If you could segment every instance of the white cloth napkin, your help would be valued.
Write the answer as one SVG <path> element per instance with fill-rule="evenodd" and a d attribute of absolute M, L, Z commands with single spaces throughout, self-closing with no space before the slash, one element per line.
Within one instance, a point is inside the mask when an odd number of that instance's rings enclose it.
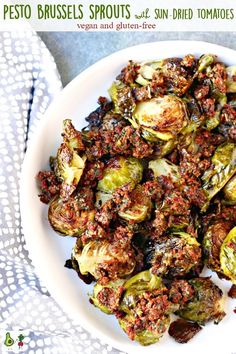
<path fill-rule="evenodd" d="M 59 306 L 54 301 L 40 279 L 36 276 L 28 254 L 21 228 L 21 223 L 19 205 L 19 182 L 21 167 L 27 145 L 27 141 L 31 138 L 39 120 L 43 118 L 43 114 L 53 98 L 61 89 L 61 82 L 53 59 L 45 46 L 34 31 L 15 31 L 9 32 L 0 32 L 0 305 L 0 352 L 21 352 L 29 354 L 54 354 L 89 353 L 96 354 L 119 353 L 118 351 L 107 345 L 86 332 L 79 325 L 79 321 L 71 321 Z M 16 343 L 8 348 L 4 343 L 7 331 Z M 18 347 L 19 339 L 17 339 L 20 333 L 24 336 L 23 345 Z"/>

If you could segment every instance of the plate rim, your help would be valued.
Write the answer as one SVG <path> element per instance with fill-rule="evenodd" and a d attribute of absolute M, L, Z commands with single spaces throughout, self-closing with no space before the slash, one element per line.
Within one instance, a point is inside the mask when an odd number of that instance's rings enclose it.
<path fill-rule="evenodd" d="M 115 58 L 127 53 L 138 50 L 141 48 L 156 46 L 170 46 L 178 44 L 178 45 L 186 47 L 186 55 L 190 52 L 187 47 L 191 42 L 191 47 L 197 46 L 209 46 L 213 49 L 223 50 L 229 56 L 232 52 L 236 57 L 236 50 L 217 44 L 200 40 L 171 40 L 169 41 L 154 41 L 146 43 L 142 43 L 134 46 L 130 46 L 114 52 L 106 56 L 93 64 L 81 72 L 58 93 L 51 104 L 50 104 L 39 123 L 37 130 L 29 142 L 22 166 L 20 180 L 19 196 L 20 202 L 21 224 L 26 246 L 28 252 L 36 273 L 45 285 L 52 297 L 63 311 L 65 311 L 69 318 L 74 319 L 73 315 L 65 306 L 58 295 L 54 292 L 53 288 L 41 271 L 33 247 L 33 242 L 30 236 L 29 229 L 27 223 L 27 212 L 26 214 L 27 207 L 25 203 L 25 197 L 24 195 L 27 189 L 24 181 L 27 172 L 30 167 L 30 163 L 35 147 L 40 135 L 41 131 L 44 130 L 48 120 L 51 114 L 55 109 L 57 102 L 69 95 L 69 93 L 73 91 L 78 84 L 78 82 L 84 80 L 85 77 L 97 67 L 102 66 L 111 61 Z M 131 353 L 141 353 L 140 347 L 145 349 L 145 347 L 132 345 L 132 348 L 125 348 L 123 344 L 115 343 L 113 339 L 110 338 L 88 321 L 83 318 L 80 324 L 86 331 L 100 339 L 106 343 L 119 350 Z M 124 64 L 128 61 L 124 59 Z M 160 47 L 160 55 L 162 49 Z M 206 53 L 206 50 L 201 53 Z"/>

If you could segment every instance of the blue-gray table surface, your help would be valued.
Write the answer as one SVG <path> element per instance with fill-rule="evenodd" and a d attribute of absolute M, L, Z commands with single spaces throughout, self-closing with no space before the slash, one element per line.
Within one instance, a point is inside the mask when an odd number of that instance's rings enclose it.
<path fill-rule="evenodd" d="M 38 33 L 49 49 L 54 57 L 64 86 L 82 71 L 100 59 L 114 52 L 127 47 L 138 44 L 163 40 L 201 40 L 225 46 L 236 50 L 236 32 L 149 32 L 38 32 Z"/>

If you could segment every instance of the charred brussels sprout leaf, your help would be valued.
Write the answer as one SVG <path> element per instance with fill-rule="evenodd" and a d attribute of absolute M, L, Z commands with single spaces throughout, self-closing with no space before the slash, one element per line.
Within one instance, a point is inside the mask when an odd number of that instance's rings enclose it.
<path fill-rule="evenodd" d="M 113 278 L 118 277 L 122 278 L 132 273 L 134 269 L 136 264 L 134 254 L 132 258 L 131 256 L 132 250 L 127 248 L 127 254 L 122 247 L 118 248 L 115 244 L 115 246 L 107 240 L 96 241 L 95 240 L 87 243 L 82 249 L 76 246 L 73 251 L 73 257 L 77 260 L 81 274 L 89 274 L 93 275 L 95 279 L 99 279 L 104 270 L 109 274 L 109 272 L 112 273 Z M 115 264 L 116 267 L 115 272 L 115 276 L 113 273 L 112 264 Z"/>
<path fill-rule="evenodd" d="M 189 280 L 189 282 L 194 288 L 195 294 L 194 298 L 183 306 L 177 313 L 181 317 L 188 320 L 201 324 L 205 324 L 206 322 L 214 320 L 215 323 L 219 323 L 226 314 L 222 311 L 222 306 L 221 302 L 222 298 L 222 291 L 208 278 L 197 278 Z"/>
<path fill-rule="evenodd" d="M 93 305 L 99 308 L 99 309 L 107 314 L 111 314 L 116 310 L 119 308 L 120 299 L 123 291 L 123 285 L 125 281 L 124 279 L 119 279 L 115 281 L 110 281 L 107 285 L 102 285 L 98 283 L 94 286 L 93 293 L 93 294 L 90 298 L 92 301 Z"/>
<path fill-rule="evenodd" d="M 103 172 L 103 177 L 98 183 L 98 190 L 107 193 L 112 193 L 118 188 L 120 188 L 128 184 L 134 188 L 136 184 L 140 182 L 142 178 L 143 168 L 142 164 L 137 159 L 130 157 L 131 158 L 126 158 L 119 156 L 121 157 L 111 159 L 109 163 Z"/>
<path fill-rule="evenodd" d="M 236 145 L 233 143 L 224 143 L 217 148 L 212 158 L 212 165 L 203 175 L 202 179 L 204 183 L 203 188 L 205 190 L 207 197 L 207 201 L 201 210 L 205 212 L 209 205 L 210 200 L 222 189 L 234 174 L 236 171 Z"/>
<path fill-rule="evenodd" d="M 66 201 L 59 197 L 55 197 L 51 202 L 49 206 L 48 214 L 48 218 L 51 225 L 54 230 L 63 236 L 67 235 L 72 236 L 79 236 L 86 228 L 87 222 L 94 220 L 94 211 L 85 210 L 81 210 L 79 206 L 76 198 L 70 198 Z"/>
<path fill-rule="evenodd" d="M 190 270 L 199 265 L 201 258 L 201 250 L 200 245 L 195 238 L 188 234 L 184 232 L 175 232 L 170 235 L 163 237 L 156 241 L 155 245 L 148 256 L 148 261 L 150 264 L 152 273 L 160 276 L 165 275 L 165 277 L 170 278 L 182 277 L 191 271 Z"/>
<path fill-rule="evenodd" d="M 158 159 L 150 161 L 149 164 L 149 168 L 153 171 L 155 179 L 156 178 L 160 176 L 167 176 L 171 178 L 173 182 L 180 182 L 180 178 L 181 179 L 178 166 L 177 166 L 169 161 L 169 160 L 162 158 L 163 159 Z"/>
<path fill-rule="evenodd" d="M 234 176 L 233 176 L 225 186 L 223 190 L 225 200 L 226 204 L 233 205 L 235 205 L 236 203 L 236 175 Z"/>
<path fill-rule="evenodd" d="M 170 319 L 169 314 L 179 308 L 167 301 L 166 289 L 163 284 L 161 279 L 155 275 L 151 274 L 150 271 L 145 271 L 136 275 L 124 283 L 123 288 L 124 286 L 125 291 L 119 308 L 126 314 L 118 320 L 122 328 L 132 340 L 138 341 L 141 345 L 149 345 L 158 341 L 168 327 Z M 151 311 L 155 308 L 154 312 Z"/>
<path fill-rule="evenodd" d="M 228 75 L 227 80 L 227 91 L 228 93 L 232 93 L 236 92 L 236 79 L 235 81 L 236 73 L 236 65 L 228 67 L 227 68 L 227 77 Z"/>
<path fill-rule="evenodd" d="M 150 217 L 152 207 L 152 203 L 149 197 L 147 197 L 143 188 L 140 184 L 130 193 L 131 205 L 127 208 L 123 209 L 121 204 L 122 211 L 121 209 L 118 214 L 121 218 L 126 220 L 132 223 L 137 223 L 141 222 Z"/>
<path fill-rule="evenodd" d="M 162 97 L 154 98 L 149 100 L 138 103 L 133 113 L 133 122 L 138 126 L 145 132 L 147 132 L 154 138 L 166 141 L 172 139 L 186 126 L 188 121 L 186 109 L 184 102 L 179 98 L 175 96 L 171 95 L 166 95 Z M 147 136 L 143 135 L 147 140 Z"/>
<path fill-rule="evenodd" d="M 220 261 L 222 270 L 225 275 L 230 278 L 233 283 L 236 284 L 236 227 L 234 227 L 228 234 L 225 239 L 221 247 L 220 254 Z"/>

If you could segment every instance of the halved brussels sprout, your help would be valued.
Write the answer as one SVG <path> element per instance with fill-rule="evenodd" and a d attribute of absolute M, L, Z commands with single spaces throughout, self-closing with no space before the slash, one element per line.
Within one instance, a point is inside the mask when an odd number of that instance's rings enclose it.
<path fill-rule="evenodd" d="M 173 182 L 179 182 L 181 178 L 179 171 L 179 167 L 172 163 L 168 160 L 164 158 L 160 158 L 162 159 L 151 160 L 148 167 L 153 171 L 155 179 L 156 178 L 160 176 L 167 176 L 171 178 Z"/>
<path fill-rule="evenodd" d="M 204 174 L 202 178 L 204 183 L 203 188 L 205 190 L 207 197 L 207 201 L 202 208 L 201 211 L 206 211 L 209 205 L 210 201 L 226 184 L 236 172 L 236 145 L 233 143 L 227 142 L 220 145 L 216 150 L 212 158 L 212 165 Z"/>
<path fill-rule="evenodd" d="M 167 141 L 174 138 L 187 124 L 188 120 L 186 109 L 184 102 L 179 98 L 173 95 L 164 95 L 166 96 L 154 98 L 138 103 L 133 113 L 133 122 L 137 125 L 141 127 L 143 131 L 149 133 L 158 140 L 162 140 Z"/>
<path fill-rule="evenodd" d="M 125 289 L 125 293 L 123 297 L 122 302 L 120 306 L 121 309 L 126 312 L 129 313 L 131 310 L 136 308 L 136 301 L 140 295 L 141 295 L 145 292 L 163 288 L 164 286 L 161 278 L 154 274 L 149 271 L 151 270 L 147 270 L 137 274 L 128 280 L 123 284 L 123 288 Z"/>
<path fill-rule="evenodd" d="M 110 160 L 103 172 L 103 178 L 99 181 L 97 186 L 98 190 L 107 193 L 112 193 L 118 188 L 120 188 L 128 184 L 133 188 L 141 181 L 142 177 L 143 169 L 142 165 L 138 159 L 132 157 L 126 158 L 120 156 Z"/>
<path fill-rule="evenodd" d="M 234 176 L 233 176 L 225 186 L 223 190 L 224 196 L 226 203 L 226 204 L 235 205 L 236 203 L 236 175 Z"/>
<path fill-rule="evenodd" d="M 120 81 L 115 81 L 112 85 L 108 91 L 112 101 L 113 101 L 114 105 L 114 109 L 115 113 L 121 114 L 124 118 L 128 118 L 132 113 L 136 106 L 131 94 L 131 89 L 130 87 L 125 85 Z"/>
<path fill-rule="evenodd" d="M 157 342 L 166 330 L 169 324 L 170 320 L 169 314 L 174 311 L 180 306 L 174 305 L 168 301 L 167 290 L 163 284 L 161 279 L 147 270 L 136 275 L 124 283 L 125 291 L 119 308 L 126 314 L 119 319 L 119 323 L 123 329 L 131 339 L 137 341 L 143 345 L 149 345 Z"/>
<path fill-rule="evenodd" d="M 111 314 L 115 311 L 118 310 L 122 293 L 123 293 L 123 285 L 125 281 L 124 279 L 118 279 L 115 281 L 111 281 L 107 284 L 106 285 L 102 285 L 99 283 L 96 284 L 93 289 L 93 294 L 90 298 L 94 306 L 98 307 L 99 309 L 107 314 Z"/>
<path fill-rule="evenodd" d="M 82 248 L 77 245 L 74 247 L 72 255 L 77 260 L 81 274 L 91 274 L 97 280 L 105 275 L 113 279 L 122 278 L 127 276 L 131 274 L 134 269 L 136 264 L 134 251 L 131 247 L 127 245 L 124 250 L 121 245 L 104 240 L 93 240 L 95 241 L 90 241 Z"/>
<path fill-rule="evenodd" d="M 193 286 L 195 293 L 193 299 L 188 302 L 184 304 L 182 308 L 176 312 L 179 316 L 185 319 L 202 324 L 214 320 L 215 323 L 219 323 L 225 315 L 224 311 L 222 309 L 222 293 L 221 289 L 217 286 L 208 278 L 197 278 L 189 280 L 189 284 Z"/>
<path fill-rule="evenodd" d="M 68 144 L 71 149 L 82 150 L 84 149 L 84 146 L 82 140 L 82 136 L 81 132 L 77 131 L 73 125 L 71 120 L 69 119 L 65 119 L 63 122 L 63 130 L 62 134 L 64 142 L 68 143 Z"/>
<path fill-rule="evenodd" d="M 199 58 L 198 64 L 197 73 L 197 74 L 203 71 L 208 67 L 214 63 L 215 62 L 216 56 L 211 54 L 205 54 L 203 55 Z"/>
<path fill-rule="evenodd" d="M 232 222 L 225 220 L 217 220 L 219 221 L 214 222 L 207 230 L 204 236 L 203 243 L 203 249 L 205 257 L 205 259 L 207 267 L 219 273 L 222 273 L 222 271 L 220 263 L 220 251 L 222 244 L 226 237 L 232 227 Z"/>
<path fill-rule="evenodd" d="M 78 204 L 76 197 L 72 197 L 67 200 L 66 201 L 59 197 L 55 197 L 51 202 L 49 206 L 48 213 L 48 218 L 51 225 L 53 229 L 61 235 L 66 236 L 66 235 L 73 236 L 78 236 L 82 234 L 86 228 L 87 223 L 94 220 L 94 216 L 95 214 L 94 210 L 81 210 Z"/>
<path fill-rule="evenodd" d="M 201 260 L 201 249 L 200 245 L 195 238 L 188 234 L 184 232 L 174 232 L 169 235 L 156 240 L 154 247 L 148 255 L 147 259 L 151 266 L 151 270 L 153 274 L 160 276 L 164 276 L 168 278 L 176 278 L 185 276 L 188 273 L 194 268 L 198 266 Z"/>
<path fill-rule="evenodd" d="M 227 91 L 228 93 L 232 93 L 236 92 L 236 65 L 234 65 L 226 68 L 227 74 Z"/>
<path fill-rule="evenodd" d="M 150 198 L 146 196 L 145 192 L 142 186 L 138 185 L 130 194 L 131 205 L 123 210 L 121 203 L 121 209 L 118 213 L 118 214 L 121 218 L 126 220 L 132 223 L 137 223 L 141 222 L 150 217 L 152 207 L 152 203 Z"/>
<path fill-rule="evenodd" d="M 236 284 L 236 227 L 234 227 L 228 234 L 224 240 L 220 251 L 220 260 L 221 268 L 223 272 L 226 276 L 230 278 L 233 283 Z"/>
<path fill-rule="evenodd" d="M 61 192 L 61 196 L 65 199 L 69 197 L 73 193 L 77 186 L 83 173 L 85 165 L 86 157 L 84 154 L 81 158 L 76 150 L 72 149 L 68 144 L 62 143 L 57 153 L 56 163 L 56 167 L 55 172 L 58 178 L 62 181 Z"/>

